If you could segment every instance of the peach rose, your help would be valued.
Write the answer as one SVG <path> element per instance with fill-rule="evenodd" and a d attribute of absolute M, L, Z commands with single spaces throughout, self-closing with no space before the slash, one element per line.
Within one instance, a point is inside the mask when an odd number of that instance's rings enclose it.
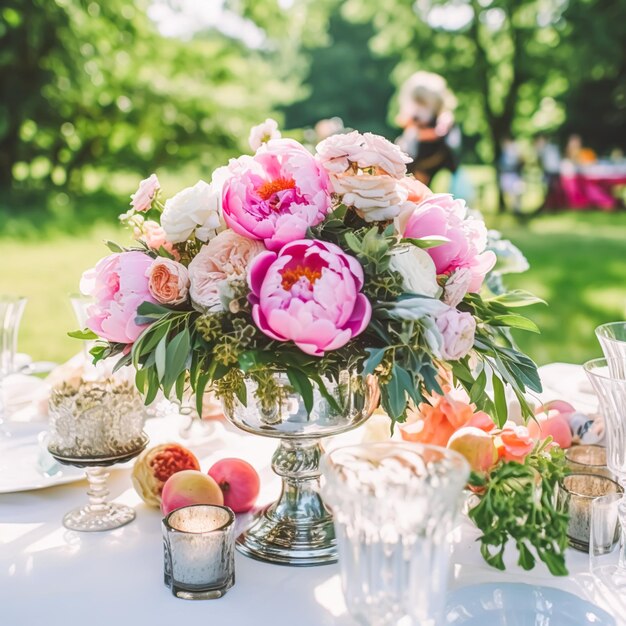
<path fill-rule="evenodd" d="M 266 249 L 260 241 L 244 237 L 229 229 L 220 233 L 203 246 L 198 254 L 189 264 L 190 292 L 192 301 L 198 308 L 214 311 L 224 310 L 219 296 L 224 292 L 225 283 L 232 280 L 244 280 L 247 275 L 247 269 L 254 257 Z"/>
<path fill-rule="evenodd" d="M 519 426 L 512 423 L 506 423 L 503 430 L 496 436 L 496 443 L 500 457 L 507 461 L 523 462 L 526 457 L 532 452 L 535 444 L 534 440 L 530 437 L 528 429 L 524 426 Z"/>
<path fill-rule="evenodd" d="M 179 305 L 186 301 L 189 291 L 189 277 L 188 270 L 181 264 L 175 261 L 165 258 L 157 258 L 148 269 L 146 274 L 149 280 L 148 287 L 151 294 L 157 302 L 167 305 Z"/>
<path fill-rule="evenodd" d="M 353 207 L 360 216 L 367 222 L 392 220 L 399 215 L 407 198 L 408 192 L 406 188 L 400 185 L 396 179 L 388 175 L 354 174 L 344 174 L 330 176 L 334 191 L 342 196 L 342 202 L 347 206 Z"/>
<path fill-rule="evenodd" d="M 485 473 L 490 471 L 494 467 L 498 461 L 498 451 L 492 436 L 479 428 L 471 426 L 467 426 L 461 428 L 453 434 L 448 442 L 447 447 L 458 452 L 464 456 L 470 465 L 471 469 L 477 472 Z"/>
<path fill-rule="evenodd" d="M 408 193 L 408 201 L 418 204 L 426 198 L 432 196 L 433 192 L 424 184 L 412 177 L 406 176 L 399 181 L 400 186 L 404 187 Z"/>

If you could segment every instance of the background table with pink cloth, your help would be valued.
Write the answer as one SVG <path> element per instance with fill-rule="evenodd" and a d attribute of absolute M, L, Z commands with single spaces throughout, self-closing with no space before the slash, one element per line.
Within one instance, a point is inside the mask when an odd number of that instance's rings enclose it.
<path fill-rule="evenodd" d="M 130 466 L 112 471 L 110 483 L 112 498 L 135 507 L 138 515 L 133 523 L 108 533 L 79 533 L 66 530 L 60 522 L 65 511 L 85 502 L 85 481 L 34 491 L 0 494 L 0 625 L 5 626 L 66 626 L 155 625 L 207 623 L 233 625 L 316 626 L 353 624 L 344 607 L 337 565 L 301 569 L 265 564 L 236 554 L 236 585 L 221 600 L 192 602 L 175 599 L 163 584 L 163 562 L 159 511 L 144 505 L 130 484 Z M 450 584 L 452 588 L 484 582 L 511 581 L 558 587 L 597 602 L 625 624 L 626 600 L 611 596 L 592 584 L 585 554 L 568 550 L 569 578 L 553 578 L 542 564 L 527 573 L 516 566 L 513 551 L 507 554 L 508 571 L 502 573 L 486 565 L 480 556 L 474 527 L 463 517 L 455 531 Z M 260 501 L 269 501 L 280 487 L 269 466 L 274 443 L 268 439 L 251 436 L 218 422 L 211 436 L 193 447 L 205 470 L 218 458 L 236 455 L 253 463 L 260 471 L 263 487 Z M 582 410 L 595 410 L 595 401 L 580 367 L 556 363 L 541 369 L 546 389 L 541 399 L 566 398 Z M 176 426 L 165 418 L 154 418 L 145 425 L 153 444 L 179 438 Z M 360 435 L 356 432 L 341 436 L 353 440 Z"/>
<path fill-rule="evenodd" d="M 598 163 L 574 169 L 567 169 L 560 174 L 561 199 L 550 197 L 547 202 L 552 206 L 566 207 L 575 210 L 581 210 L 591 208 L 599 208 L 603 210 L 616 210 L 621 204 L 614 192 L 615 188 L 626 184 L 626 164 L 606 164 Z"/>

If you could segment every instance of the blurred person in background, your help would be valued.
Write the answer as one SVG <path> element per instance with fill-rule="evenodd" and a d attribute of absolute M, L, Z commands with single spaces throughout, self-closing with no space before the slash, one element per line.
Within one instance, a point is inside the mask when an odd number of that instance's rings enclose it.
<path fill-rule="evenodd" d="M 542 171 L 543 181 L 546 188 L 545 200 L 540 210 L 552 210 L 563 206 L 564 202 L 563 190 L 560 181 L 561 157 L 561 152 L 558 144 L 544 134 L 538 134 L 535 140 L 534 146 L 537 156 L 537 160 Z"/>
<path fill-rule="evenodd" d="M 524 162 L 519 143 L 509 136 L 504 138 L 501 148 L 501 155 L 498 164 L 498 181 L 501 191 L 509 206 L 511 206 L 515 214 L 520 214 L 522 209 L 522 199 L 525 187 L 522 175 Z"/>
<path fill-rule="evenodd" d="M 459 166 L 455 152 L 460 146 L 461 133 L 455 123 L 453 110 L 456 106 L 456 99 L 450 91 L 444 78 L 437 74 L 421 71 L 414 74 L 403 83 L 399 96 L 399 111 L 396 121 L 403 130 L 402 134 L 395 142 L 414 160 L 408 166 L 408 170 L 418 180 L 429 186 L 435 174 L 444 169 L 448 169 L 454 174 Z"/>

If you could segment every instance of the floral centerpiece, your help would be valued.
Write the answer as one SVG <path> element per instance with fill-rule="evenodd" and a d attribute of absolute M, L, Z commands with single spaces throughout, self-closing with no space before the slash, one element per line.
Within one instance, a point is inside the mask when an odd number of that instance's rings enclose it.
<path fill-rule="evenodd" d="M 407 156 L 383 137 L 355 131 L 327 138 L 311 153 L 297 142 L 283 137 L 269 121 L 250 132 L 254 154 L 241 156 L 213 173 L 210 183 L 202 181 L 164 201 L 156 175 L 143 180 L 122 220 L 133 229 L 136 244 L 124 248 L 110 242 L 111 253 L 83 276 L 82 289 L 95 299 L 87 325 L 90 331 L 75 336 L 103 339 L 92 351 L 96 359 L 119 355 L 119 366 L 134 365 L 137 385 L 150 404 L 159 390 L 182 397 L 188 385 L 195 391 L 199 412 L 205 390 L 213 390 L 229 409 L 254 401 L 270 406 L 281 403 L 281 388 L 271 374 L 281 372 L 310 414 L 318 397 L 340 410 L 331 387 L 341 382 L 342 371 L 356 372 L 360 381 L 371 375 L 377 377 L 381 404 L 393 423 L 403 423 L 414 407 L 429 405 L 442 390 L 442 374 L 467 392 L 477 409 L 493 416 L 494 428 L 503 428 L 507 420 L 506 386 L 511 388 L 527 418 L 532 414 L 524 392 L 542 390 L 535 364 L 515 347 L 507 328 L 538 329 L 516 310 L 538 300 L 522 291 L 487 296 L 480 294 L 484 279 L 495 263 L 495 253 L 486 250 L 487 231 L 483 221 L 470 215 L 464 202 L 446 194 L 435 194 L 406 173 Z M 255 383 L 255 398 L 250 398 L 250 380 Z M 491 397 L 484 391 L 488 385 L 494 389 Z"/>

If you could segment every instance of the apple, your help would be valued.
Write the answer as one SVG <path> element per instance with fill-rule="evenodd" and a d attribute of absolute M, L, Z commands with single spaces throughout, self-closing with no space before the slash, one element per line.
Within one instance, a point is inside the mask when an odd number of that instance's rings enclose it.
<path fill-rule="evenodd" d="M 165 515 L 178 508 L 195 504 L 203 504 L 224 505 L 222 490 L 214 479 L 200 471 L 194 470 L 184 470 L 173 474 L 166 482 L 161 493 L 161 511 Z"/>
<path fill-rule="evenodd" d="M 223 492 L 224 504 L 229 507 L 236 513 L 240 513 L 248 511 L 254 506 L 260 490 L 260 481 L 259 476 L 254 467 L 244 460 L 235 458 L 226 458 L 217 462 L 209 469 L 208 473 L 217 483 Z"/>
<path fill-rule="evenodd" d="M 493 437 L 489 434 L 479 428 L 472 426 L 463 427 L 454 433 L 448 442 L 447 447 L 463 455 L 469 463 L 472 470 L 483 473 L 489 472 L 496 464 L 498 460 L 498 453 Z"/>

